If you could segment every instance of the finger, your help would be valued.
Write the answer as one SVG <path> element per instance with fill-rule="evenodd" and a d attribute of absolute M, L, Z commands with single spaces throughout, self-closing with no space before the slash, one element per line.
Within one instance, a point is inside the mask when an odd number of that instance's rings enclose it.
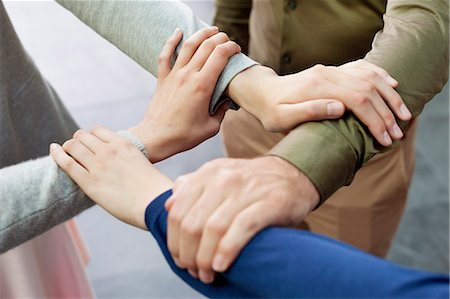
<path fill-rule="evenodd" d="M 396 119 L 392 112 L 381 97 L 377 91 L 373 91 L 371 94 L 372 104 L 375 110 L 382 119 L 389 134 L 392 138 L 396 139 L 400 139 L 403 137 L 403 133 L 396 123 Z"/>
<path fill-rule="evenodd" d="M 226 42 L 230 40 L 227 34 L 223 32 L 220 32 L 216 34 L 203 41 L 198 49 L 195 53 L 192 58 L 187 65 L 193 69 L 199 71 L 203 66 L 215 48 L 217 46 Z"/>
<path fill-rule="evenodd" d="M 345 111 L 345 105 L 336 100 L 318 99 L 292 104 L 281 104 L 277 107 L 279 108 L 278 113 L 283 116 L 280 120 L 279 126 L 286 130 L 286 129 L 291 130 L 300 124 L 305 122 L 329 119 L 335 119 L 341 117 Z"/>
<path fill-rule="evenodd" d="M 78 185 L 83 185 L 85 179 L 89 172 L 84 168 L 65 152 L 63 148 L 59 145 L 53 142 L 50 146 L 50 154 L 60 168 L 64 170 Z"/>
<path fill-rule="evenodd" d="M 185 182 L 189 179 L 189 175 L 182 175 L 177 178 L 175 183 L 172 188 L 172 194 L 175 193 L 181 189 L 187 182 Z M 168 213 L 173 205 L 174 200 L 175 202 L 176 197 L 172 196 L 165 202 L 165 207 Z"/>
<path fill-rule="evenodd" d="M 226 112 L 227 111 L 228 111 L 231 105 L 229 101 L 225 101 L 227 102 L 222 103 L 219 107 L 214 115 L 212 116 L 220 125 L 223 120 Z"/>
<path fill-rule="evenodd" d="M 192 58 L 194 54 L 203 41 L 210 37 L 218 32 L 218 28 L 215 26 L 211 26 L 213 27 L 208 27 L 201 29 L 188 38 L 183 44 L 175 63 L 173 69 L 179 69 L 185 66 Z"/>
<path fill-rule="evenodd" d="M 399 139 L 404 136 L 401 130 L 396 123 L 396 119 L 383 98 L 381 97 L 377 86 L 378 86 L 390 89 L 396 94 L 392 87 L 385 83 L 385 81 L 379 77 L 377 73 L 367 70 L 365 74 L 360 74 L 365 80 L 360 77 L 356 76 L 357 70 L 353 70 L 354 73 L 350 74 L 345 71 L 340 70 L 339 72 L 334 72 L 330 77 L 333 81 L 333 78 L 342 85 L 361 93 L 364 97 L 368 99 L 376 112 L 384 123 L 385 130 L 389 133 L 388 137 L 383 133 L 383 142 L 392 143 L 391 137 L 395 139 Z M 396 100 L 401 102 L 399 94 Z M 359 104 L 363 104 L 360 101 Z"/>
<path fill-rule="evenodd" d="M 92 165 L 94 157 L 94 155 L 86 146 L 81 143 L 76 139 L 70 139 L 63 144 L 62 147 L 66 153 L 73 157 L 76 161 L 89 171 Z"/>
<path fill-rule="evenodd" d="M 392 140 L 388 132 L 384 121 L 375 109 L 372 102 L 378 102 L 378 108 L 380 104 L 385 106 L 385 109 L 389 110 L 385 103 L 377 93 L 370 91 L 371 87 L 363 80 L 362 80 L 357 77 L 351 76 L 342 71 L 335 72 L 336 68 L 328 68 L 324 70 L 325 77 L 335 85 L 332 89 L 335 94 L 335 98 L 341 101 L 369 128 L 369 130 L 379 143 L 384 146 L 388 146 L 392 145 Z"/>
<path fill-rule="evenodd" d="M 90 131 L 93 135 L 97 137 L 104 142 L 108 143 L 121 137 L 117 135 L 112 131 L 102 126 L 97 126 L 90 130 Z"/>
<path fill-rule="evenodd" d="M 199 272 L 205 272 L 207 273 L 213 269 L 213 260 L 220 241 L 227 232 L 236 216 L 242 211 L 249 207 L 252 203 L 252 201 L 237 200 L 229 197 L 229 200 L 225 201 L 209 218 L 204 227 L 196 258 L 196 262 Z"/>
<path fill-rule="evenodd" d="M 350 68 L 345 71 L 350 75 L 356 75 L 361 78 L 365 78 L 373 84 L 378 92 L 384 99 L 388 104 L 392 111 L 401 119 L 407 121 L 413 116 L 411 114 L 404 104 L 401 97 L 390 84 L 386 81 L 382 75 L 373 70 L 356 67 L 354 68 Z M 373 66 L 371 63 L 367 65 Z"/>
<path fill-rule="evenodd" d="M 232 41 L 227 42 L 216 46 L 212 53 L 207 60 L 200 72 L 206 81 L 214 87 L 217 82 L 218 78 L 222 72 L 226 65 L 230 57 L 237 53 L 239 53 L 241 49 L 236 43 Z"/>
<path fill-rule="evenodd" d="M 179 258 L 182 266 L 191 269 L 197 269 L 196 258 L 198 248 L 204 227 L 208 219 L 226 198 L 226 194 L 216 192 L 217 188 L 214 188 L 213 192 L 206 190 L 196 202 L 185 216 L 181 224 L 179 252 Z M 205 283 L 211 283 L 214 277 L 213 275 L 208 275 L 208 277 L 199 273 L 201 280 Z"/>
<path fill-rule="evenodd" d="M 96 154 L 101 146 L 105 143 L 101 140 L 99 138 L 92 134 L 83 130 L 78 130 L 74 133 L 73 137 L 89 149 L 92 153 Z"/>
<path fill-rule="evenodd" d="M 159 56 L 158 63 L 158 78 L 163 78 L 167 76 L 171 70 L 172 58 L 174 54 L 175 50 L 177 46 L 181 40 L 183 35 L 180 29 L 176 28 L 173 34 L 169 37 L 164 46 Z"/>
<path fill-rule="evenodd" d="M 167 233 L 168 247 L 171 255 L 179 261 L 180 250 L 179 252 L 180 244 L 181 228 L 181 224 L 185 216 L 200 197 L 203 192 L 203 186 L 200 184 L 192 184 L 189 179 L 171 196 L 175 198 L 170 211 L 168 215 L 168 222 Z M 180 263 L 176 264 L 181 268 L 186 268 Z"/>
<path fill-rule="evenodd" d="M 234 218 L 229 228 L 220 241 L 213 260 L 213 269 L 217 272 L 224 272 L 231 266 L 242 250 L 257 233 L 268 226 L 276 224 L 278 216 L 276 209 L 270 208 L 267 207 L 264 202 L 258 202 L 249 206 Z"/>
<path fill-rule="evenodd" d="M 393 87 L 397 87 L 399 85 L 398 81 L 393 78 L 389 73 L 382 68 L 374 64 L 367 62 L 363 60 L 359 60 L 357 66 L 365 69 L 369 69 L 374 71 L 386 81 Z"/>

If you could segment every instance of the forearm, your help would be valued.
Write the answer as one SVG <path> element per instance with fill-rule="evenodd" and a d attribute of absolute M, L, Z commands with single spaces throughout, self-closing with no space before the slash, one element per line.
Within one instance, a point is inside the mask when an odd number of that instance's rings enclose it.
<path fill-rule="evenodd" d="M 408 108 L 414 116 L 418 116 L 423 109 L 425 104 L 429 101 L 440 91 L 448 80 L 448 1 L 389 0 L 388 4 L 383 31 L 378 32 L 373 42 L 372 49 L 364 59 L 383 68 L 399 82 L 397 90 Z M 321 194 L 322 202 L 343 185 L 349 185 L 357 170 L 361 167 L 376 154 L 391 149 L 381 146 L 372 136 L 367 128 L 351 113 L 338 120 L 327 121 L 311 124 L 304 124 L 294 130 L 270 152 L 282 157 L 294 164 L 310 178 Z M 397 120 L 402 130 L 407 130 L 408 123 Z"/>
<path fill-rule="evenodd" d="M 215 0 L 216 10 L 214 18 L 214 25 L 218 26 L 220 30 L 226 32 L 232 40 L 236 41 L 241 47 L 243 53 L 247 54 L 249 45 L 249 20 L 252 7 L 252 0 Z"/>
<path fill-rule="evenodd" d="M 166 244 L 167 214 L 163 204 L 172 192 L 168 191 L 160 196 L 149 205 L 146 211 L 146 224 L 156 239 L 165 257 L 175 273 L 196 290 L 209 297 L 234 298 L 264 297 L 269 298 L 343 298 L 360 298 L 364 297 L 377 298 L 447 298 L 449 278 L 445 275 L 438 275 L 406 269 L 372 256 L 333 240 L 310 233 L 291 229 L 272 228 L 266 229 L 253 238 L 230 269 L 217 279 L 213 284 L 207 285 L 190 276 L 188 272 L 177 267 L 173 261 Z M 294 248 L 302 248 L 299 250 L 291 250 Z"/>
<path fill-rule="evenodd" d="M 178 1 L 86 1 L 56 0 L 62 5 L 90 27 L 151 73 L 156 76 L 158 57 L 165 42 L 177 27 L 184 33 L 183 40 L 187 39 L 195 32 L 208 25 L 195 17 L 189 7 Z M 237 74 L 256 63 L 241 53 L 231 58 L 218 80 L 210 105 L 210 113 L 215 112 L 221 102 L 220 98 L 231 79 Z"/>
<path fill-rule="evenodd" d="M 0 204 L 1 208 L 0 227 L 0 254 L 28 240 L 73 217 L 94 204 L 55 163 L 51 157 L 44 157 L 36 160 L 29 161 L 0 169 Z"/>

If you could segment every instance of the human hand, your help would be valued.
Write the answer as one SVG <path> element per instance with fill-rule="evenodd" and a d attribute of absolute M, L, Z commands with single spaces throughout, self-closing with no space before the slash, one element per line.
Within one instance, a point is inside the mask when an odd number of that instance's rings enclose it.
<path fill-rule="evenodd" d="M 276 156 L 266 156 L 261 158 L 251 159 L 218 159 L 207 163 L 196 172 L 179 178 L 175 183 L 172 196 L 166 203 L 166 207 L 169 212 L 168 219 L 168 247 L 177 265 L 188 270 L 191 275 L 200 278 L 205 284 L 214 281 L 214 271 L 223 272 L 229 267 L 252 237 L 263 228 L 273 225 L 288 226 L 299 224 L 317 204 L 319 200 L 319 194 L 307 177 L 291 164 Z"/>
<path fill-rule="evenodd" d="M 217 134 L 220 128 L 220 124 L 229 105 L 228 103 L 222 105 L 215 115 L 209 116 L 209 104 L 217 81 L 229 58 L 240 51 L 240 47 L 236 43 L 232 42 L 226 34 L 218 31 L 217 27 L 208 27 L 198 31 L 185 41 L 182 47 L 173 67 L 171 67 L 171 60 L 175 50 L 182 37 L 182 32 L 178 28 L 167 42 L 163 49 L 159 58 L 157 87 L 149 108 L 142 122 L 129 131 L 138 136 L 145 145 L 151 162 L 157 162 L 177 153 L 190 149 L 207 139 Z"/>
<path fill-rule="evenodd" d="M 147 229 L 144 218 L 145 209 L 153 198 L 172 187 L 172 181 L 157 171 L 135 146 L 115 133 L 103 127 L 97 127 L 88 132 L 79 129 L 71 139 L 65 142 L 62 147 L 57 144 L 50 145 L 50 154 L 55 161 L 79 186 L 90 198 L 115 217 L 129 224 L 143 229 Z"/>
<path fill-rule="evenodd" d="M 228 95 L 245 109 L 259 119 L 267 130 L 274 131 L 287 131 L 304 122 L 317 120 L 339 118 L 344 113 L 344 106 L 355 114 L 369 129 L 378 142 L 386 147 L 392 144 L 392 139 L 400 139 L 404 135 L 396 122 L 393 112 L 402 120 L 409 120 L 412 116 L 399 95 L 394 89 L 398 84 L 389 74 L 382 69 L 363 60 L 359 60 L 338 67 L 334 67 L 318 65 L 304 71 L 292 75 L 280 76 L 270 69 L 260 66 L 254 66 L 238 74 L 230 83 L 227 89 Z"/>

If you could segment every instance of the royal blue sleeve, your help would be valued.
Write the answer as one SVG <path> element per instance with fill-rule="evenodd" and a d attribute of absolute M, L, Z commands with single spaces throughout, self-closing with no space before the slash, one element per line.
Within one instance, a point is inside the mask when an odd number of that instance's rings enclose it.
<path fill-rule="evenodd" d="M 392 263 L 370 255 L 350 246 L 310 232 L 284 228 L 268 228 L 262 231 L 252 239 L 229 270 L 223 274 L 219 274 L 214 283 L 207 285 L 194 278 L 186 271 L 176 266 L 169 252 L 166 241 L 167 219 L 167 212 L 164 207 L 164 203 L 173 193 L 169 190 L 159 196 L 147 208 L 145 215 L 147 226 L 157 241 L 172 270 L 189 285 L 201 293 L 212 298 L 382 298 L 449 298 L 449 275 L 435 274 L 401 267 Z"/>

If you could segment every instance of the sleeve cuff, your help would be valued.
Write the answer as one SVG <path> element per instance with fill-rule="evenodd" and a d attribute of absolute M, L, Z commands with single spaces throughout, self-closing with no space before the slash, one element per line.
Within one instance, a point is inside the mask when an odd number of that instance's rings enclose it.
<path fill-rule="evenodd" d="M 150 203 L 147 207 L 145 211 L 145 222 L 147 227 L 149 231 L 153 231 L 152 230 L 157 219 L 161 213 L 161 212 L 165 210 L 164 204 L 172 194 L 172 189 L 170 189 L 161 194 L 152 201 Z"/>
<path fill-rule="evenodd" d="M 312 122 L 303 124 L 291 132 L 268 153 L 278 156 L 293 164 L 309 178 L 320 194 L 320 200 L 318 207 L 329 197 L 342 186 L 350 184 L 357 169 L 357 156 L 353 149 L 344 137 L 319 122 Z"/>
<path fill-rule="evenodd" d="M 231 105 L 230 108 L 236 110 L 240 107 L 229 98 L 223 95 L 224 92 L 230 82 L 236 75 L 245 70 L 253 66 L 259 64 L 243 54 L 240 53 L 231 57 L 226 67 L 220 76 L 217 83 L 216 87 L 214 91 L 210 105 L 210 114 L 212 115 L 216 112 L 220 105 L 226 101 L 230 101 Z"/>

